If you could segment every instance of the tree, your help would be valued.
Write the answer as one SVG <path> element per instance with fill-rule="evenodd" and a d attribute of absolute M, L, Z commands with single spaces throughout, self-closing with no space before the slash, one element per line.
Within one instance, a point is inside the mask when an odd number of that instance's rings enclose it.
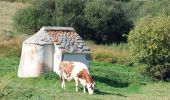
<path fill-rule="evenodd" d="M 145 63 L 149 65 L 150 66 L 146 69 L 146 73 L 150 75 L 155 78 L 160 79 L 165 79 L 170 76 L 166 73 L 170 73 L 170 26 L 170 18 L 163 14 L 155 17 L 150 17 L 150 16 L 143 18 L 137 22 L 133 30 L 129 33 L 128 40 L 131 57 L 134 62 Z"/>
<path fill-rule="evenodd" d="M 126 33 L 130 30 L 131 26 L 131 23 L 125 18 L 123 10 L 119 7 L 121 6 L 114 1 L 110 0 L 94 0 L 92 1 L 87 3 L 85 8 L 84 11 L 84 19 L 86 20 L 87 28 L 89 31 L 90 39 L 94 40 L 98 43 L 112 43 L 113 41 L 118 42 L 122 40 L 122 34 Z"/>
<path fill-rule="evenodd" d="M 15 27 L 21 32 L 29 34 L 32 34 L 39 30 L 42 26 L 60 26 L 71 27 L 75 28 L 78 33 L 79 33 L 81 37 L 87 40 L 88 39 L 95 41 L 97 43 L 109 43 L 116 42 L 118 43 L 123 40 L 125 41 L 127 39 L 122 37 L 123 34 L 127 34 L 131 27 L 132 27 L 131 23 L 125 16 L 123 11 L 120 7 L 119 3 L 117 1 L 109 0 L 36 0 L 30 7 L 23 9 L 18 12 L 17 13 L 14 18 Z"/>
<path fill-rule="evenodd" d="M 48 0 L 50 1 L 45 0 L 41 0 L 41 2 L 37 3 L 37 0 L 33 5 L 35 6 L 30 6 L 30 7 L 19 10 L 14 17 L 14 27 L 19 30 L 19 31 L 23 33 L 32 34 L 38 30 L 43 26 L 48 26 L 52 25 L 52 20 L 55 14 L 54 12 L 56 7 L 54 1 L 55 0 Z"/>

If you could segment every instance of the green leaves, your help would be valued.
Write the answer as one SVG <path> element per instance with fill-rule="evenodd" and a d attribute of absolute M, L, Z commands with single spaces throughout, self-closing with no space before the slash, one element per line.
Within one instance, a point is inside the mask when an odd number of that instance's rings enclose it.
<path fill-rule="evenodd" d="M 14 19 L 15 27 L 21 32 L 29 34 L 32 34 L 39 30 L 42 26 L 59 26 L 74 27 L 76 31 L 80 34 L 83 39 L 93 40 L 93 41 L 101 43 L 106 43 L 119 42 L 122 38 L 122 34 L 127 34 L 130 29 L 131 25 L 131 24 L 126 18 L 123 11 L 120 7 L 120 4 L 115 1 L 111 0 L 58 0 L 36 0 L 32 5 L 27 8 L 23 9 L 22 9 L 15 15 Z"/>
<path fill-rule="evenodd" d="M 166 58 L 169 58 L 170 56 L 169 51 L 170 53 L 170 39 L 169 41 L 170 35 L 170 18 L 163 14 L 155 17 L 151 17 L 149 16 L 139 20 L 134 28 L 130 33 L 128 37 L 129 46 L 131 57 L 132 58 L 134 62 L 139 62 L 146 63 L 151 66 L 150 67 L 151 70 L 149 71 L 155 72 L 154 74 L 152 73 L 149 74 L 154 75 L 159 75 L 157 74 L 155 73 L 162 73 L 161 74 L 161 78 L 167 77 L 163 75 L 169 71 L 170 71 L 170 69 L 167 69 L 165 73 L 165 71 L 161 71 L 163 70 L 166 65 L 166 63 L 169 63 L 170 61 Z M 156 69 L 158 69 L 158 67 L 160 67 L 159 70 L 160 68 L 159 72 Z M 155 70 L 154 69 L 155 67 Z M 161 69 L 162 67 L 162 70 Z"/>

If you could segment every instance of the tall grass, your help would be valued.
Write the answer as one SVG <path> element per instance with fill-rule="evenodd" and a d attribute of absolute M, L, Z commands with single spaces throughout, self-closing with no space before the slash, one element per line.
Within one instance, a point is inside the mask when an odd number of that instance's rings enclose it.
<path fill-rule="evenodd" d="M 33 0 L 0 0 L 0 1 L 13 2 L 20 2 L 25 3 L 30 2 L 28 3 L 35 1 Z"/>
<path fill-rule="evenodd" d="M 18 34 L 18 32 L 14 29 L 12 25 L 13 23 L 12 19 L 16 12 L 16 11 L 25 7 L 29 6 L 29 4 L 25 4 L 16 2 L 13 3 L 9 2 L 4 2 L 7 1 L 11 1 L 9 0 L 0 0 L 0 58 L 4 58 L 6 56 L 20 56 L 21 47 L 23 39 L 24 41 L 26 37 L 26 35 L 22 35 Z M 15 1 L 25 1 L 23 0 L 12 0 Z M 30 0 L 26 0 L 28 1 Z"/>
<path fill-rule="evenodd" d="M 128 45 L 126 43 L 122 43 L 119 45 L 114 44 L 110 45 L 96 45 L 94 42 L 90 41 L 86 41 L 86 44 L 90 47 L 92 55 L 92 57 L 93 61 L 106 62 L 111 63 L 115 63 L 128 65 L 131 64 L 130 59 L 129 61 L 129 56 Z"/>
<path fill-rule="evenodd" d="M 117 46 L 116 44 L 108 45 L 97 45 L 90 41 L 86 41 L 86 43 L 91 49 L 91 53 L 93 61 L 106 62 L 111 63 L 115 63 L 129 65 L 131 63 L 129 59 L 128 47 L 127 44 L 123 43 Z M 21 47 L 22 43 L 27 37 L 27 35 L 20 35 L 16 34 L 16 35 L 9 33 L 3 33 L 5 34 L 0 34 L 1 35 L 0 40 L 0 56 L 17 56 L 19 57 L 21 53 Z"/>
<path fill-rule="evenodd" d="M 20 56 L 21 50 L 21 46 L 24 39 L 25 41 L 26 35 L 20 35 L 6 34 L 0 34 L 1 38 L 0 36 L 0 57 L 9 56 Z"/>
<path fill-rule="evenodd" d="M 9 80 L 2 78 L 0 80 L 0 99 L 3 95 L 4 96 L 8 94 L 6 91 L 9 86 Z"/>
<path fill-rule="evenodd" d="M 111 63 L 115 63 L 128 65 L 132 63 L 130 61 L 129 58 L 128 48 L 127 44 L 123 43 L 117 46 L 116 44 L 108 45 L 97 45 L 94 43 L 90 41 L 86 41 L 86 43 L 91 49 L 91 53 L 93 61 L 106 62 Z M 16 35 L 10 33 L 6 33 L 2 34 L 1 32 L 0 43 L 0 56 L 17 56 L 19 57 L 21 53 L 21 47 L 22 43 L 27 37 L 27 35 L 20 35 L 16 34 Z"/>

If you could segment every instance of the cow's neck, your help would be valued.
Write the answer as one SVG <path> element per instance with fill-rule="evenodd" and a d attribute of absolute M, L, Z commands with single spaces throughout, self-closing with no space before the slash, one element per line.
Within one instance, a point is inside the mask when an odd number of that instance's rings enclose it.
<path fill-rule="evenodd" d="M 88 83 L 92 84 L 93 82 L 92 78 L 91 77 L 87 71 L 87 70 L 84 69 L 81 71 L 80 72 L 78 75 L 79 78 L 82 79 L 83 79 Z"/>

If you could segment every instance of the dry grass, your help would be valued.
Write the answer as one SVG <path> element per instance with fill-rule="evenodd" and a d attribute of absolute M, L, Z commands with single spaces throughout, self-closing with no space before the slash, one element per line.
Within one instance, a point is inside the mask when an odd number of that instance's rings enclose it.
<path fill-rule="evenodd" d="M 6 34 L 10 32 L 15 33 L 16 31 L 17 30 L 13 29 L 12 24 L 13 24 L 13 20 L 12 19 L 16 12 L 16 11 L 29 5 L 30 4 L 16 3 L 17 2 L 12 3 L 3 1 L 0 1 L 0 34 Z"/>
<path fill-rule="evenodd" d="M 9 82 L 9 80 L 2 78 L 0 80 L 0 90 L 1 92 L 5 90 L 8 86 Z"/>
<path fill-rule="evenodd" d="M 0 1 L 13 2 L 21 2 L 25 3 L 26 2 L 31 2 L 35 0 L 0 0 Z"/>
<path fill-rule="evenodd" d="M 86 41 L 87 45 L 91 48 L 92 55 L 92 59 L 95 61 L 106 62 L 113 63 L 126 64 L 130 64 L 129 57 L 128 49 L 127 44 L 123 43 L 125 44 L 121 44 L 117 46 L 116 44 L 108 45 L 97 45 L 90 41 Z"/>
<path fill-rule="evenodd" d="M 18 55 L 16 56 L 20 55 L 21 46 L 22 42 L 25 38 L 27 36 L 23 35 L 16 35 L 18 34 L 16 30 L 14 29 L 13 28 L 13 21 L 12 19 L 16 12 L 16 11 L 29 5 L 30 4 L 16 3 L 17 2 L 12 3 L 3 1 L 0 1 L 0 56 L 3 56 Z"/>
<path fill-rule="evenodd" d="M 25 41 L 26 36 L 24 35 L 19 35 L 21 36 L 17 35 L 13 35 L 5 34 L 1 34 L 0 41 L 0 49 L 1 47 L 0 51 L 0 55 L 1 57 L 6 56 L 20 56 L 21 50 L 21 46 L 24 39 Z"/>

